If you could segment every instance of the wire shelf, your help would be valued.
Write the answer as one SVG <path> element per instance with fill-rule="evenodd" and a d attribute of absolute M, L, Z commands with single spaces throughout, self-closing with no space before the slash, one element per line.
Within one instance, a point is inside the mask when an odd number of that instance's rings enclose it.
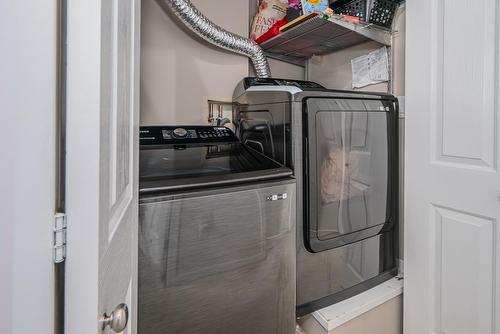
<path fill-rule="evenodd" d="M 304 66 L 306 60 L 315 55 L 321 55 L 334 52 L 343 49 L 368 41 L 375 41 L 384 45 L 391 46 L 391 38 L 392 34 L 391 30 L 371 24 L 362 22 L 358 24 L 352 23 L 336 16 L 326 20 L 320 15 L 318 15 L 262 43 L 261 45 L 268 57 L 277 59 L 301 66 Z"/>

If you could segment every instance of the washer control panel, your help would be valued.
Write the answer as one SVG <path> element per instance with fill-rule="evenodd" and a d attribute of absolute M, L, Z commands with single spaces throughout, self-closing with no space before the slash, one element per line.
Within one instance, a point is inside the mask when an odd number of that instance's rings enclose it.
<path fill-rule="evenodd" d="M 232 142 L 237 140 L 237 139 L 233 132 L 228 128 L 221 126 L 145 126 L 140 128 L 140 145 L 167 145 L 169 144 L 180 145 L 192 143 L 201 143 Z"/>

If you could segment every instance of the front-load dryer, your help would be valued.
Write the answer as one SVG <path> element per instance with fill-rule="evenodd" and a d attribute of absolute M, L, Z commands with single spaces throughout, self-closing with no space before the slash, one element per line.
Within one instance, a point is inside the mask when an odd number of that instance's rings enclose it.
<path fill-rule="evenodd" d="M 350 297 L 383 282 L 397 274 L 398 234 L 398 102 L 392 95 L 328 90 L 314 82 L 271 79 L 245 78 L 237 87 L 234 94 L 233 121 L 241 141 L 293 169 L 297 182 L 297 315 L 300 316 Z"/>

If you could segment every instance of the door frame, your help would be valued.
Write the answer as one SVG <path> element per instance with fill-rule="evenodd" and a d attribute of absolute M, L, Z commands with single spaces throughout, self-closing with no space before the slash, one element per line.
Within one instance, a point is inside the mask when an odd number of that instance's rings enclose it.
<path fill-rule="evenodd" d="M 4 46 L 0 66 L 3 85 L 0 91 L 0 107 L 2 111 L 0 123 L 0 139 L 3 144 L 2 152 L 3 160 L 0 181 L 2 185 L 0 219 L 0 300 L 0 332 L 15 334 L 34 333 L 49 334 L 55 331 L 55 318 L 54 283 L 55 277 L 52 248 L 54 215 L 57 209 L 57 162 L 58 86 L 58 0 L 44 1 L 0 2 L 2 17 L 0 21 L 0 40 Z"/>
<path fill-rule="evenodd" d="M 94 287 L 98 286 L 99 230 L 99 200 L 95 198 L 95 194 L 99 194 L 99 160 L 94 152 L 100 152 L 99 133 L 89 133 L 89 129 L 96 129 L 95 124 L 100 124 L 100 100 L 99 87 L 95 87 L 95 83 L 100 81 L 100 53 L 94 50 L 100 50 L 101 37 L 100 26 L 100 4 L 96 1 L 75 2 L 68 3 L 67 14 L 67 38 L 68 42 L 67 55 L 66 82 L 67 86 L 66 97 L 67 118 L 66 127 L 66 208 L 68 217 L 67 250 L 65 288 L 65 333 L 96 333 L 98 326 L 97 312 L 98 306 L 98 293 Z M 88 179 L 82 179 L 80 175 L 87 175 Z"/>

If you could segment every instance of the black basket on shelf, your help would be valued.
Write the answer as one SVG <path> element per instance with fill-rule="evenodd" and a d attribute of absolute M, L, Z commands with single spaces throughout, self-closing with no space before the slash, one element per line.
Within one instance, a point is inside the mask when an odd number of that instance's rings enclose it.
<path fill-rule="evenodd" d="M 390 28 L 397 9 L 403 0 L 337 0 L 329 6 L 336 12 L 334 13 L 360 17 L 361 20 L 388 28 Z"/>
<path fill-rule="evenodd" d="M 341 14 L 359 17 L 361 19 L 366 21 L 368 16 L 367 15 L 367 0 L 338 0 L 330 5 L 336 14 Z"/>
<path fill-rule="evenodd" d="M 402 0 L 372 0 L 371 8 L 369 17 L 367 21 L 374 24 L 388 28 L 390 28 L 395 14 Z"/>

